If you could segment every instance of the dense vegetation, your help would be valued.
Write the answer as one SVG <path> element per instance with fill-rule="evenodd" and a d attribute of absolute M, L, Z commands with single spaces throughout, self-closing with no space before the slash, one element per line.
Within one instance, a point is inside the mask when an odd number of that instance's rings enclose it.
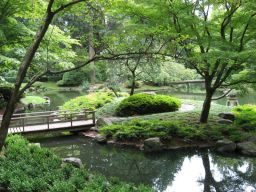
<path fill-rule="evenodd" d="M 13 192 L 41 192 L 45 191 L 54 192 L 72 192 L 76 191 L 93 192 L 100 192 L 104 191 L 115 192 L 148 192 L 152 190 L 144 186 L 140 186 L 136 187 L 125 183 L 120 182 L 116 179 L 108 180 L 104 177 L 100 175 L 92 175 L 84 168 L 77 168 L 69 164 L 62 165 L 61 159 L 48 149 L 41 148 L 35 145 L 30 145 L 28 141 L 19 136 L 9 136 L 6 143 L 5 148 L 1 154 L 0 159 L 0 186 L 4 187 Z"/>
<path fill-rule="evenodd" d="M 119 116 L 128 116 L 139 115 L 156 113 L 167 112 L 176 111 L 181 105 L 181 101 L 178 99 L 170 96 L 162 95 L 154 95 L 142 93 L 138 94 L 136 94 L 129 97 L 121 101 L 120 103 L 116 109 L 116 114 Z"/>
<path fill-rule="evenodd" d="M 94 110 L 98 108 L 103 106 L 105 104 L 111 102 L 114 98 L 114 97 L 113 93 L 109 92 L 94 92 L 96 93 L 91 93 L 85 96 L 83 96 L 77 97 L 68 101 L 61 106 L 60 107 L 61 110 L 76 111 L 80 111 L 81 109 L 85 109 Z"/>
<path fill-rule="evenodd" d="M 250 131 L 256 131 L 256 106 L 254 105 L 242 105 L 237 107 L 236 107 L 232 109 L 232 112 L 236 115 L 235 122 L 238 126 L 240 126 L 245 130 Z"/>

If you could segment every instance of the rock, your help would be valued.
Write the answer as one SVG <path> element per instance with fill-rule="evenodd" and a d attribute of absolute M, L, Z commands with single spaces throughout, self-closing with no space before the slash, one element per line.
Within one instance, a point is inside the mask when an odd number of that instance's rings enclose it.
<path fill-rule="evenodd" d="M 141 93 L 152 95 L 156 95 L 156 92 L 152 91 L 146 91 Z"/>
<path fill-rule="evenodd" d="M 30 146 L 36 146 L 40 148 L 41 147 L 40 143 L 29 143 Z"/>
<path fill-rule="evenodd" d="M 256 142 L 248 141 L 244 142 L 242 142 L 237 144 L 237 149 L 244 155 L 252 156 L 256 157 Z"/>
<path fill-rule="evenodd" d="M 235 115 L 233 113 L 227 112 L 222 112 L 224 113 L 220 113 L 217 115 L 223 119 L 226 119 L 232 121 L 236 120 L 235 119 Z"/>
<path fill-rule="evenodd" d="M 112 121 L 108 118 L 98 118 L 96 124 L 98 126 L 111 125 L 112 123 Z"/>
<path fill-rule="evenodd" d="M 8 191 L 7 188 L 0 186 L 0 192 L 7 192 Z"/>
<path fill-rule="evenodd" d="M 218 122 L 220 124 L 232 124 L 233 122 L 233 121 L 226 119 L 219 119 Z"/>
<path fill-rule="evenodd" d="M 91 126 L 90 131 L 93 131 L 98 132 L 99 130 L 97 126 L 93 127 L 92 128 Z"/>
<path fill-rule="evenodd" d="M 248 138 L 247 141 L 253 142 L 256 143 L 256 136 L 252 136 Z"/>
<path fill-rule="evenodd" d="M 145 140 L 144 141 L 144 145 L 143 147 L 146 152 L 160 151 L 163 150 L 163 143 L 161 141 L 159 137 L 155 137 L 153 138 L 149 138 Z"/>
<path fill-rule="evenodd" d="M 217 151 L 222 153 L 229 152 L 234 152 L 236 148 L 236 144 L 232 141 L 227 139 L 222 139 L 224 140 L 219 140 L 216 142 L 217 150 Z"/>
<path fill-rule="evenodd" d="M 98 134 L 95 138 L 96 141 L 101 144 L 106 144 L 107 143 L 107 139 L 106 136 Z"/>
<path fill-rule="evenodd" d="M 66 158 L 63 158 L 62 161 L 63 163 L 67 163 L 71 164 L 76 167 L 80 168 L 84 166 L 83 165 L 82 162 L 80 158 L 70 157 Z"/>

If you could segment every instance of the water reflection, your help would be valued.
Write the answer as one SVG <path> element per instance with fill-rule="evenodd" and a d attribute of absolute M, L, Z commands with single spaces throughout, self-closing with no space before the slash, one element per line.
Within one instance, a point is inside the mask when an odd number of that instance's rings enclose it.
<path fill-rule="evenodd" d="M 117 177 L 124 181 L 136 183 L 143 183 L 151 186 L 160 192 L 181 192 L 185 191 L 194 192 L 203 191 L 207 192 L 214 191 L 256 191 L 256 171 L 254 167 L 256 166 L 256 160 L 251 158 L 231 157 L 223 157 L 207 151 L 188 150 L 167 152 L 163 154 L 148 154 L 132 149 L 126 149 L 117 147 L 103 146 L 82 137 L 72 136 L 70 137 L 52 139 L 48 139 L 40 141 L 42 145 L 54 149 L 61 157 L 74 156 L 80 157 L 86 166 L 92 171 L 101 173 L 108 177 Z"/>

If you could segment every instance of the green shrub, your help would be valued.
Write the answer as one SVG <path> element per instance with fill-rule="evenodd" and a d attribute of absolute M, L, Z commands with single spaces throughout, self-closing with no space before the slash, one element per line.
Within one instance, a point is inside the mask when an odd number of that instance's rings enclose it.
<path fill-rule="evenodd" d="M 80 85 L 83 81 L 87 79 L 85 75 L 82 71 L 72 71 L 64 73 L 64 76 L 63 74 L 62 80 L 61 80 L 57 82 L 58 86 L 76 86 Z"/>
<path fill-rule="evenodd" d="M 84 80 L 82 83 L 81 87 L 83 91 L 87 91 L 90 87 L 90 84 L 88 80 Z"/>
<path fill-rule="evenodd" d="M 177 109 L 181 106 L 181 102 L 179 99 L 172 97 L 164 95 L 154 95 L 139 93 L 141 94 L 136 94 L 129 97 L 123 100 L 119 105 L 116 110 L 116 114 L 119 116 L 129 116 L 136 115 L 149 114 L 165 112 L 169 112 L 179 110 Z"/>
<path fill-rule="evenodd" d="M 43 98 L 39 96 L 26 96 L 26 97 L 21 99 L 21 102 L 26 105 L 30 104 L 31 103 L 35 105 L 40 105 L 46 103 L 46 99 Z"/>
<path fill-rule="evenodd" d="M 100 129 L 100 133 L 106 135 L 107 137 L 111 137 L 116 139 L 117 140 L 137 140 L 144 139 L 152 137 L 159 137 L 164 138 L 169 135 L 176 135 L 178 131 L 178 127 L 180 126 L 180 123 L 173 121 L 150 120 L 146 120 L 134 119 L 133 120 L 126 122 L 122 124 L 116 124 L 105 126 L 101 128 Z"/>
<path fill-rule="evenodd" d="M 128 81 L 125 83 L 125 87 L 128 88 L 132 88 L 132 81 Z M 135 88 L 137 88 L 141 87 L 141 83 L 137 81 L 135 81 Z"/>
<path fill-rule="evenodd" d="M 144 186 L 139 186 L 138 188 L 134 186 L 116 181 L 115 182 L 109 181 L 104 176 L 93 175 L 89 174 L 85 169 L 80 169 L 68 164 L 62 165 L 62 160 L 51 151 L 34 145 L 29 145 L 28 141 L 18 135 L 14 135 L 7 138 L 5 147 L 0 157 L 0 186 L 4 187 L 13 192 L 43 192 L 47 191 L 52 192 L 63 192 L 86 191 L 86 192 L 93 191 L 100 191 L 118 192 L 118 186 L 124 186 L 122 191 L 129 192 L 137 191 L 140 192 L 148 192 L 152 190 Z M 139 190 L 132 190 L 137 189 Z"/>
<path fill-rule="evenodd" d="M 109 92 L 94 92 L 96 93 L 91 93 L 85 96 L 80 96 L 70 100 L 64 103 L 60 108 L 62 110 L 74 111 L 78 111 L 82 109 L 85 109 L 94 110 L 98 108 L 103 106 L 105 104 L 111 102 L 114 98 L 113 94 Z"/>
<path fill-rule="evenodd" d="M 235 115 L 235 124 L 239 125 L 240 126 L 245 130 L 249 131 L 252 130 L 256 130 L 256 105 L 242 105 L 233 108 L 232 111 Z"/>

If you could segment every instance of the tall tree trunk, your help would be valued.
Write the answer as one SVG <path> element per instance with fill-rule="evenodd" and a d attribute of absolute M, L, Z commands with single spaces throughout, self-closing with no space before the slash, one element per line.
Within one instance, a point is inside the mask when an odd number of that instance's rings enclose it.
<path fill-rule="evenodd" d="M 90 24 L 90 29 L 88 41 L 89 45 L 89 59 L 93 59 L 94 55 L 95 57 L 95 52 L 93 39 L 94 35 L 93 36 L 94 29 L 93 24 Z M 90 76 L 90 80 L 92 84 L 95 84 L 96 80 L 95 67 L 95 63 L 94 61 L 89 65 L 91 65 L 91 69 L 92 69 Z"/>
<path fill-rule="evenodd" d="M 39 46 L 49 26 L 52 21 L 54 15 L 53 13 L 49 11 L 46 16 L 44 24 L 41 26 L 36 35 L 35 39 L 32 44 L 27 51 L 22 63 L 19 68 L 14 88 L 10 99 L 7 105 L 6 109 L 4 113 L 2 123 L 1 121 L 0 136 L 0 151 L 1 151 L 8 133 L 8 130 L 10 123 L 17 101 L 20 97 L 22 93 L 19 92 L 22 83 L 26 75 L 28 69 Z"/>
<path fill-rule="evenodd" d="M 203 105 L 200 117 L 200 123 L 207 123 L 208 121 L 209 114 L 211 105 L 212 98 L 214 91 L 213 91 L 209 88 L 207 89 L 206 90 L 206 95 Z"/>
<path fill-rule="evenodd" d="M 209 155 L 208 153 L 204 153 L 201 155 L 204 168 L 205 172 L 204 187 L 204 192 L 209 192 L 211 191 L 211 187 L 209 186 L 213 186 L 217 192 L 219 192 L 219 188 L 217 183 L 214 178 L 211 171 Z"/>
<path fill-rule="evenodd" d="M 131 85 L 130 96 L 134 94 L 135 90 L 136 82 L 135 72 L 132 72 L 132 80 Z"/>

